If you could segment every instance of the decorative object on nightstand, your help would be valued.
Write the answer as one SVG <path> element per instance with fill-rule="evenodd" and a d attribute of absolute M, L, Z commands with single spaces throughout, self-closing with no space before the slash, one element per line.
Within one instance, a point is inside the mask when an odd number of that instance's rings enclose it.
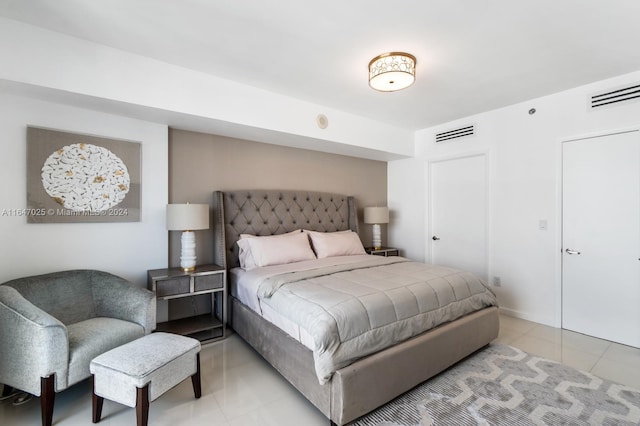
<path fill-rule="evenodd" d="M 170 332 L 183 335 L 205 341 L 225 338 L 227 311 L 227 294 L 226 271 L 223 267 L 213 264 L 208 265 L 198 265 L 196 272 L 185 272 L 180 268 L 158 269 L 148 271 L 148 288 L 154 292 L 158 300 L 168 300 L 205 294 L 211 294 L 211 313 L 204 314 L 157 323 L 156 331 Z"/>
<path fill-rule="evenodd" d="M 387 207 L 364 207 L 364 222 L 367 224 L 373 224 L 373 247 L 376 249 L 380 249 L 382 246 L 381 235 L 381 231 L 380 224 L 385 224 L 389 222 L 389 212 Z"/>
<path fill-rule="evenodd" d="M 181 249 L 180 265 L 184 272 L 194 271 L 196 263 L 196 243 L 194 230 L 209 229 L 209 205 L 205 204 L 187 204 L 167 204 L 167 229 L 171 231 L 183 231 L 181 238 Z"/>
<path fill-rule="evenodd" d="M 365 250 L 367 254 L 383 256 L 385 257 L 392 256 L 399 256 L 399 251 L 397 248 L 385 247 L 376 248 L 374 247 L 366 247 Z"/>

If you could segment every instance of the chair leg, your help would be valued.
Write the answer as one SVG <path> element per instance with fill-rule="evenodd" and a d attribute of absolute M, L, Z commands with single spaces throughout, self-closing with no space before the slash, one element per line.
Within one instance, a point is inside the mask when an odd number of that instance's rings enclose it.
<path fill-rule="evenodd" d="M 8 396 L 13 394 L 14 392 L 14 388 L 10 386 L 5 384 L 4 386 L 3 384 L 3 391 L 0 397 L 8 397 Z"/>
<path fill-rule="evenodd" d="M 92 375 L 91 381 L 92 385 L 92 419 L 93 423 L 98 423 L 101 419 L 101 415 L 103 406 L 104 398 L 96 395 L 95 390 L 95 375 Z"/>
<path fill-rule="evenodd" d="M 41 408 L 42 426 L 52 426 L 52 421 L 55 398 L 55 392 L 54 388 L 55 380 L 55 374 L 49 375 L 51 376 L 41 378 Z"/>
<path fill-rule="evenodd" d="M 149 393 L 148 395 L 149 387 L 149 383 L 142 388 L 137 388 L 136 403 L 136 410 L 137 426 L 147 426 L 148 422 L 149 404 Z"/>
<path fill-rule="evenodd" d="M 194 393 L 196 399 L 200 398 L 201 396 L 201 383 L 200 362 L 200 353 L 196 354 L 197 370 L 195 374 L 191 376 Z"/>

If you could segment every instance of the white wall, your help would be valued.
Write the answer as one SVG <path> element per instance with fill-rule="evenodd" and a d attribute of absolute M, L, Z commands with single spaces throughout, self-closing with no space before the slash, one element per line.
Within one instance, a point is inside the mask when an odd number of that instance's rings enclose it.
<path fill-rule="evenodd" d="M 426 214 L 426 194 L 424 184 L 425 164 L 423 159 L 407 159 L 403 160 L 392 161 L 387 164 L 387 203 L 390 214 L 389 223 L 387 227 L 387 233 L 388 243 L 383 240 L 383 244 L 399 248 L 401 255 L 421 261 L 425 260 L 425 256 Z"/>
<path fill-rule="evenodd" d="M 391 209 L 397 211 L 399 221 L 389 224 L 389 245 L 404 248 L 407 256 L 421 260 L 429 259 L 426 230 L 426 162 L 431 159 L 448 157 L 487 149 L 490 159 L 490 276 L 501 276 L 502 288 L 495 288 L 502 308 L 517 316 L 555 326 L 560 326 L 560 213 L 561 166 L 560 149 L 561 141 L 575 137 L 640 126 L 640 102 L 629 102 L 593 112 L 587 108 L 588 95 L 623 85 L 640 82 L 640 72 L 630 74 L 444 124 L 433 128 L 424 129 L 416 133 L 416 158 L 389 162 L 388 202 Z M 469 124 L 476 124 L 476 136 L 436 145 L 433 141 L 435 133 L 457 128 Z M 538 227 L 540 220 L 548 220 L 548 229 L 541 231 Z M 527 113 L 531 107 L 538 111 L 533 115 Z"/>
<path fill-rule="evenodd" d="M 3 59 L 0 69 L 0 83 L 48 93 L 52 91 L 63 93 L 77 102 L 100 104 L 107 108 L 118 108 L 144 116 L 152 116 L 174 127 L 308 149 L 314 149 L 346 155 L 362 155 L 366 158 L 381 159 L 376 157 L 382 155 L 388 158 L 401 158 L 413 155 L 413 140 L 411 131 L 323 106 L 281 95 L 170 64 L 0 17 L 0 55 Z M 328 116 L 329 126 L 321 130 L 315 122 L 319 113 Z"/>
<path fill-rule="evenodd" d="M 100 269 L 119 275 L 145 286 L 147 269 L 166 267 L 168 256 L 168 236 L 165 226 L 165 208 L 168 198 L 168 131 L 167 126 L 22 97 L 0 94 L 0 176 L 2 184 L 0 200 L 0 233 L 2 241 L 0 245 L 0 283 L 14 278 L 55 271 L 78 268 Z M 120 223 L 28 224 L 24 216 L 12 216 L 9 210 L 26 208 L 26 131 L 27 125 L 136 141 L 141 142 L 142 167 L 141 188 L 141 222 Z"/>

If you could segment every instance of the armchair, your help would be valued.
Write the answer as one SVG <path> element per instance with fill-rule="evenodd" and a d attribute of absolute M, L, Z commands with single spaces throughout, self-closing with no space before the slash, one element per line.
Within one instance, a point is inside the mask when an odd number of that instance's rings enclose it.
<path fill-rule="evenodd" d="M 150 291 L 133 285 L 124 279 L 108 273 L 94 270 L 71 270 L 12 280 L 0 285 L 0 383 L 16 388 L 41 397 L 42 426 L 51 426 L 55 394 L 89 377 L 89 364 L 92 359 L 107 351 L 151 332 L 156 327 L 156 316 L 155 295 Z"/>

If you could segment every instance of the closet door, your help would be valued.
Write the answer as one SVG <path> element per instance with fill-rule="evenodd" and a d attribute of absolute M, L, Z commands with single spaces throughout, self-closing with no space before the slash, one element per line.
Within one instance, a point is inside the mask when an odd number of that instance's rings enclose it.
<path fill-rule="evenodd" d="M 487 259 L 486 236 L 487 206 L 486 155 L 478 155 L 433 162 L 429 163 L 430 213 L 430 227 L 429 243 L 432 263 L 456 268 L 472 272 L 482 279 L 487 280 Z"/>
<path fill-rule="evenodd" d="M 640 348 L 640 137 L 638 132 L 628 132 L 566 142 L 563 145 L 563 205 L 562 322 L 563 328 Z"/>

